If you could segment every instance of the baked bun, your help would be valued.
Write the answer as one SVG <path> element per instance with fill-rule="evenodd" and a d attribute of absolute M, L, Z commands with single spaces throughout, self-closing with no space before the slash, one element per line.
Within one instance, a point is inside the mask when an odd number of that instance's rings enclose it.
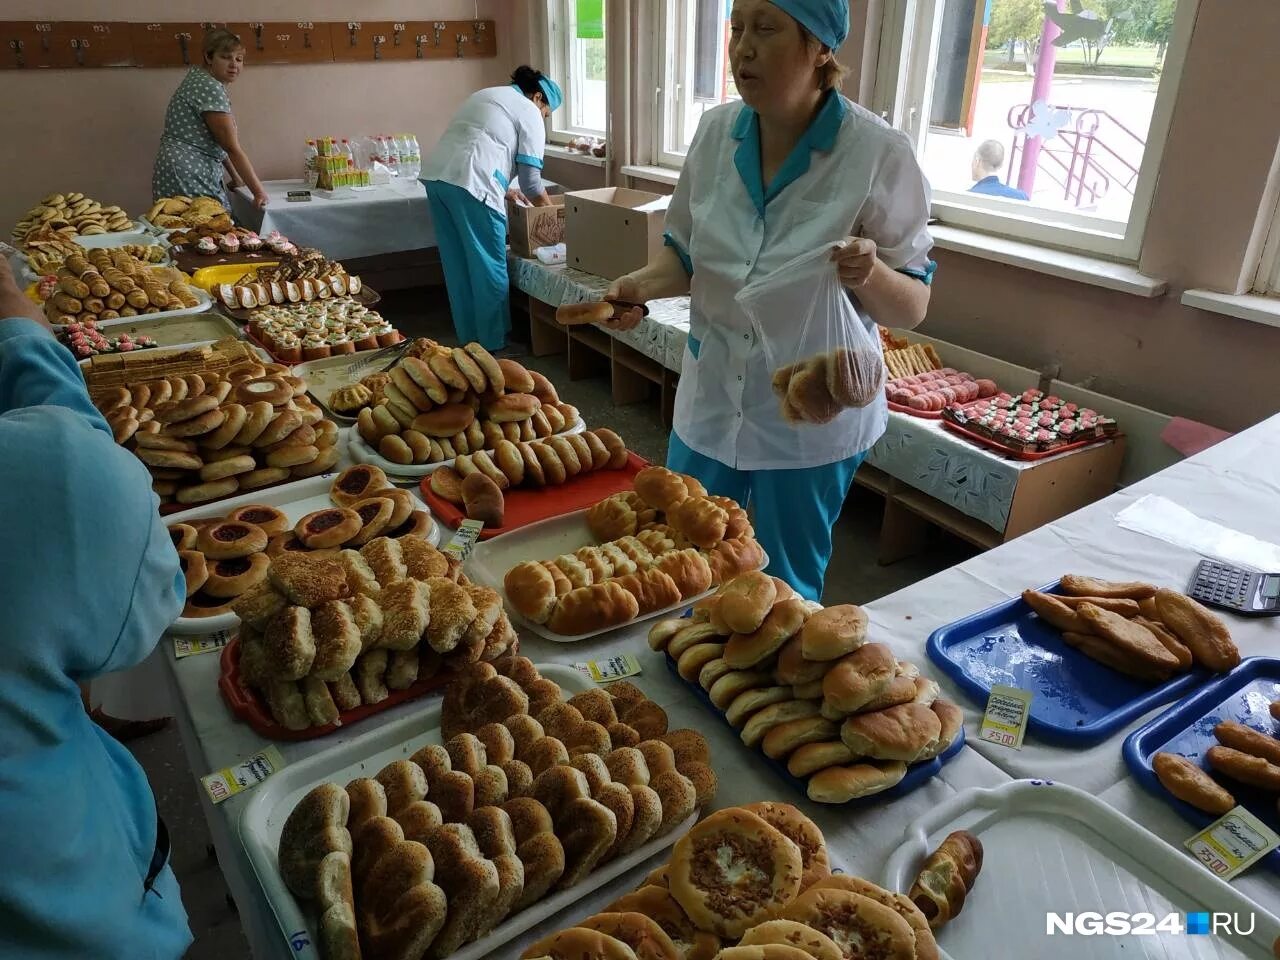
<path fill-rule="evenodd" d="M 748 634 L 758 630 L 771 610 L 776 598 L 776 587 L 770 577 L 757 571 L 743 574 L 726 583 L 720 591 L 719 614 L 725 625 L 734 633 Z M 699 501 L 691 499 L 684 502 L 681 507 Z M 752 664 L 740 664 L 741 669 Z"/>
<path fill-rule="evenodd" d="M 485 403 L 482 408 L 485 418 L 495 423 L 516 422 L 529 419 L 541 406 L 536 397 L 526 393 L 514 393 L 500 396 Z"/>
<path fill-rule="evenodd" d="M 535 369 L 527 371 L 534 382 L 533 395 L 537 397 L 542 404 L 554 404 L 560 401 L 555 387 L 549 379 Z"/>
<path fill-rule="evenodd" d="M 680 954 L 669 936 L 656 921 L 640 912 L 608 912 L 597 914 L 578 923 L 577 928 L 601 932 L 626 944 L 633 950 L 639 960 L 679 960 Z M 623 789 L 623 794 L 630 800 L 630 793 Z"/>
<path fill-rule="evenodd" d="M 473 520 L 479 520 L 487 527 L 501 527 L 504 519 L 504 498 L 501 490 L 495 482 L 482 472 L 476 472 L 466 477 L 461 483 L 461 491 L 467 517 Z"/>
<path fill-rule="evenodd" d="M 654 466 L 642 469 L 636 476 L 633 482 L 634 490 L 650 507 L 665 513 L 689 496 L 688 489 L 680 475 L 664 467 Z"/>
<path fill-rule="evenodd" d="M 812 960 L 845 960 L 845 956 L 837 944 L 824 934 L 806 925 L 793 920 L 771 920 L 755 926 L 747 931 L 739 943 L 739 947 L 764 946 L 775 945 L 794 948 Z"/>
<path fill-rule="evenodd" d="M 547 626 L 555 633 L 568 636 L 577 635 L 618 626 L 628 622 L 639 615 L 639 604 L 636 597 L 613 580 L 604 583 L 575 589 L 561 598 L 547 621 Z"/>
<path fill-rule="evenodd" d="M 822 933 L 838 943 L 876 944 L 875 956 L 884 960 L 914 960 L 916 938 L 908 923 L 892 909 L 871 899 L 849 891 L 817 887 L 806 892 L 781 911 L 781 918 L 801 922 Z"/>
<path fill-rule="evenodd" d="M 915 936 L 915 960 L 940 960 L 937 944 L 926 918 L 917 906 L 907 896 L 887 890 L 860 877 L 844 873 L 823 878 L 814 884 L 815 888 L 844 890 L 866 897 L 891 909 L 905 920 Z"/>
<path fill-rule="evenodd" d="M 522 364 L 510 359 L 502 358 L 495 361 L 503 374 L 506 392 L 510 394 L 533 394 L 535 390 L 535 382 L 530 372 Z"/>
<path fill-rule="evenodd" d="M 858 649 L 866 642 L 869 620 L 867 614 L 861 608 L 851 604 L 841 604 L 820 609 L 807 619 L 800 634 L 802 653 L 806 659 L 818 661 L 835 660 Z"/>
<path fill-rule="evenodd" d="M 794 598 L 774 604 L 757 630 L 751 633 L 734 633 L 726 644 L 724 656 L 727 665 L 732 669 L 749 669 L 763 663 L 773 656 L 793 637 L 800 631 L 808 614 L 803 602 Z"/>
<path fill-rule="evenodd" d="M 432 472 L 430 479 L 430 485 L 433 492 L 449 502 L 459 506 L 465 505 L 462 493 L 462 479 L 452 467 L 442 467 Z"/>
<path fill-rule="evenodd" d="M 547 567 L 534 561 L 524 561 L 512 567 L 504 576 L 504 587 L 508 600 L 520 615 L 535 623 L 546 623 L 556 609 L 557 595 L 554 577 Z"/>
<path fill-rule="evenodd" d="M 672 506 L 667 512 L 667 523 L 690 542 L 703 549 L 713 548 L 724 539 L 728 524 L 728 512 L 708 498 L 690 496 Z"/>
<path fill-rule="evenodd" d="M 428 412 L 419 414 L 412 420 L 412 428 L 429 437 L 448 438 L 466 430 L 475 419 L 475 412 L 470 405 L 463 403 L 453 403 L 440 406 Z"/>
<path fill-rule="evenodd" d="M 668 873 L 671 894 L 698 927 L 728 938 L 738 938 L 749 928 L 772 917 L 799 893 L 803 871 L 800 847 L 754 813 L 738 808 L 725 809 L 704 818 L 675 844 Z"/>
<path fill-rule="evenodd" d="M 934 742 L 941 732 L 941 719 L 932 709 L 921 704 L 909 703 L 847 718 L 841 728 L 841 739 L 855 755 L 884 760 L 900 760 L 907 763 L 914 762 Z"/>
<path fill-rule="evenodd" d="M 868 643 L 833 664 L 816 661 L 808 661 L 820 663 L 826 674 L 822 678 L 825 715 L 834 718 L 861 710 L 881 694 L 896 675 L 897 659 L 885 644 Z M 810 682 L 806 673 L 791 681 L 794 685 Z M 803 645 L 803 630 L 798 639 Z"/>
<path fill-rule="evenodd" d="M 961 829 L 950 834 L 926 860 L 910 889 L 908 896 L 924 915 L 931 929 L 936 930 L 960 913 L 968 893 L 972 888 L 983 865 L 983 847 L 977 836 Z"/>
<path fill-rule="evenodd" d="M 637 954 L 624 942 L 599 931 L 574 927 L 549 936 L 531 945 L 521 956 L 522 960 L 582 960 L 587 957 L 593 960 L 637 960 Z"/>
<path fill-rule="evenodd" d="M 611 320 L 614 316 L 614 304 L 602 301 L 584 303 L 566 304 L 557 308 L 556 315 L 556 321 L 562 325 L 569 326 L 605 322 Z"/>

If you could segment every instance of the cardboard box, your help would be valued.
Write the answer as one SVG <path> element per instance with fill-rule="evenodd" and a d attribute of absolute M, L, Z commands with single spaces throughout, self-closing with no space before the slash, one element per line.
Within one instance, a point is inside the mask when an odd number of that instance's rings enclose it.
<path fill-rule="evenodd" d="M 618 186 L 567 193 L 565 233 L 569 266 L 611 280 L 647 265 L 662 248 L 666 206 L 670 198 L 657 194 Z"/>
<path fill-rule="evenodd" d="M 552 206 L 521 206 L 507 199 L 508 226 L 511 249 L 519 257 L 532 258 L 537 248 L 556 244 L 564 241 L 565 227 L 565 197 L 561 195 L 551 195 Z"/>

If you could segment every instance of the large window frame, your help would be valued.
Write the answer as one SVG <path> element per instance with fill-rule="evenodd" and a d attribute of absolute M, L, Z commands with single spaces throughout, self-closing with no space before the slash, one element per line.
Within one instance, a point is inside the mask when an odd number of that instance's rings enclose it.
<path fill-rule="evenodd" d="M 683 94 L 694 86 L 696 0 L 656 0 L 653 4 L 653 35 L 657 37 L 657 85 L 654 95 L 654 119 L 652 134 L 652 154 L 659 166 L 678 170 L 682 167 L 689 145 L 683 141 L 694 101 Z M 728 69 L 727 54 L 723 44 L 717 44 L 716 76 L 721 76 Z"/>
<path fill-rule="evenodd" d="M 575 51 L 576 17 L 574 0 L 543 0 L 542 10 L 546 32 L 549 75 L 559 82 L 564 95 L 564 103 L 560 109 L 552 113 L 548 126 L 548 141 L 562 145 L 582 136 L 605 138 L 609 124 L 607 101 L 603 128 L 598 129 L 571 123 L 577 112 L 582 94 L 579 84 L 586 71 L 585 58 L 580 51 Z M 608 28 L 606 23 L 606 76 L 608 76 L 607 44 Z"/>
<path fill-rule="evenodd" d="M 1179 0 L 1128 219 L 1124 224 L 1060 210 L 1030 207 L 1025 202 L 935 189 L 932 211 L 940 223 L 1124 261 L 1137 261 L 1162 159 L 1182 68 L 1200 0 Z M 944 0 L 884 0 L 873 110 L 910 137 L 919 155 L 929 130 L 926 106 L 932 102 Z"/>

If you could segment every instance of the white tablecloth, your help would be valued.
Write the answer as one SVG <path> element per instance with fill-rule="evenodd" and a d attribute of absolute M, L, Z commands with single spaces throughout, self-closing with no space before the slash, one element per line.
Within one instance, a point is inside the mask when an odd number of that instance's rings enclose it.
<path fill-rule="evenodd" d="M 236 221 L 263 234 L 277 230 L 298 245 L 318 248 L 333 259 L 343 260 L 434 247 L 436 243 L 424 187 L 417 180 L 396 180 L 390 184 L 329 199 L 313 193 L 313 199 L 305 202 L 290 202 L 285 198 L 288 191 L 305 189 L 302 180 L 269 181 L 264 184 L 270 202 L 265 210 L 257 209 L 247 188 L 241 187 L 230 195 L 232 211 Z"/>
<path fill-rule="evenodd" d="M 899 801 L 850 811 L 807 803 L 762 765 L 670 675 L 659 657 L 649 652 L 640 629 L 621 630 L 600 640 L 569 646 L 524 636 L 523 651 L 537 661 L 574 662 L 624 652 L 638 653 L 645 671 L 636 681 L 668 711 L 673 726 L 695 726 L 709 737 L 720 782 L 717 806 L 774 798 L 797 803 L 822 825 L 838 864 L 876 878 L 906 825 L 956 790 L 1000 784 L 1010 777 L 1038 777 L 1073 784 L 1105 799 L 1176 846 L 1195 831 L 1164 804 L 1132 783 L 1119 753 L 1124 737 L 1143 721 L 1088 749 L 1067 749 L 1029 739 L 1019 752 L 975 740 L 982 706 L 971 701 L 926 658 L 925 641 L 933 629 L 1071 571 L 1121 579 L 1140 578 L 1183 587 L 1197 559 L 1192 554 L 1116 526 L 1114 515 L 1139 496 L 1150 493 L 1168 497 L 1201 516 L 1280 544 L 1280 519 L 1273 508 L 1280 490 L 1280 417 L 1276 417 L 1134 487 L 869 605 L 873 637 L 890 645 L 899 656 L 912 659 L 967 711 L 969 743 L 933 782 Z M 216 692 L 217 657 L 208 655 L 175 662 L 170 654 L 164 659 L 175 688 L 179 724 L 196 776 L 247 758 L 266 744 L 231 717 Z M 234 827 L 246 798 L 234 797 L 216 808 L 204 802 L 222 867 L 256 957 L 287 957 L 288 953 L 267 905 L 260 899 Z M 1231 618 L 1232 631 L 1245 656 L 1273 653 L 1280 647 L 1280 622 Z M 579 905 L 517 940 L 522 945 L 548 930 L 594 911 L 644 875 L 641 867 L 608 887 L 586 895 Z M 1259 868 L 1238 883 L 1243 891 L 1272 914 L 1280 914 L 1280 877 Z M 376 719 L 320 741 L 281 745 L 284 756 L 293 763 L 384 720 Z M 420 708 L 408 703 L 385 715 L 390 719 Z"/>

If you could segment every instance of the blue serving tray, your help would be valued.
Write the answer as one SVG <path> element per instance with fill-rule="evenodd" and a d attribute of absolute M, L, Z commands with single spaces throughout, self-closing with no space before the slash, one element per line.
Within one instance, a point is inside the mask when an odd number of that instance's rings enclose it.
<path fill-rule="evenodd" d="M 1275 736 L 1280 726 L 1270 715 L 1269 703 L 1280 698 L 1280 658 L 1253 657 L 1245 659 L 1233 670 L 1210 681 L 1197 693 L 1172 707 L 1130 735 L 1122 746 L 1124 759 L 1133 775 L 1145 789 L 1168 803 L 1186 820 L 1198 827 L 1207 826 L 1218 818 L 1177 799 L 1161 785 L 1153 770 L 1151 760 L 1156 753 L 1167 752 L 1183 755 L 1209 770 L 1204 753 L 1218 742 L 1213 733 L 1214 726 L 1221 720 L 1233 720 Z M 1277 810 L 1275 794 L 1252 787 L 1218 774 L 1214 778 L 1228 789 L 1238 802 L 1274 829 L 1280 831 L 1280 814 Z M 1280 872 L 1280 849 L 1263 859 L 1270 869 Z"/>
<path fill-rule="evenodd" d="M 1123 675 L 1065 644 L 1058 630 L 1043 622 L 1019 596 L 940 628 L 928 637 L 927 650 L 930 658 L 976 702 L 985 706 L 993 685 L 1011 686 L 1033 692 L 1027 729 L 1036 737 L 1065 746 L 1082 747 L 1101 741 L 1139 717 L 1204 683 L 1208 674 L 1197 669 L 1177 676 L 1158 686 Z M 1060 594 L 1060 581 L 1039 589 Z"/>
<path fill-rule="evenodd" d="M 865 797 L 858 798 L 839 805 L 845 807 L 868 806 L 876 802 L 895 799 L 907 795 L 937 774 L 944 764 L 960 752 L 965 742 L 965 731 L 962 725 L 955 740 L 942 754 L 931 760 L 910 765 L 903 779 L 891 788 Z M 710 699 L 708 694 L 699 684 L 688 681 L 679 675 L 676 661 L 664 652 L 663 657 L 669 670 L 678 682 L 692 691 L 697 698 L 737 736 L 741 732 L 729 723 L 725 715 Z M 792 775 L 784 762 L 770 758 L 758 749 L 751 748 L 759 760 L 808 801 L 807 782 Z"/>

